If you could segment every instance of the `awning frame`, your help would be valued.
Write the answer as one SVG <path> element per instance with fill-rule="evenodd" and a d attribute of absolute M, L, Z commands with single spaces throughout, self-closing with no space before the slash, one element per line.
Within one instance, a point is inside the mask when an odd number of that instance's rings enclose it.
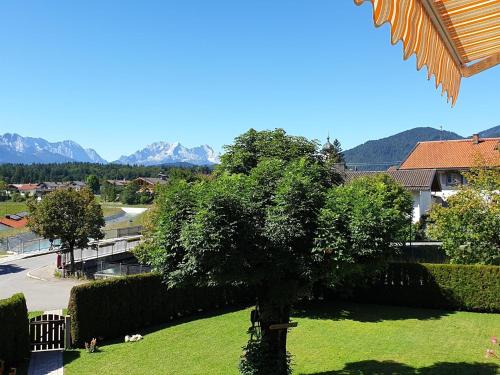
<path fill-rule="evenodd" d="M 365 2 L 372 2 L 374 24 L 378 27 L 387 22 L 391 25 L 391 41 L 393 45 L 402 40 L 404 52 L 403 57 L 406 61 L 412 54 L 416 54 L 418 71 L 426 64 L 428 72 L 427 78 L 436 77 L 436 88 L 442 85 L 442 94 L 447 93 L 448 102 L 451 98 L 452 107 L 456 101 L 460 87 L 461 78 L 467 78 L 500 64 L 500 52 L 498 52 L 498 34 L 494 34 L 491 39 L 478 39 L 462 45 L 462 40 L 455 26 L 457 10 L 461 12 L 457 7 L 453 8 L 453 17 L 448 11 L 440 0 L 353 0 L 358 6 Z M 471 12 L 477 12 L 480 7 L 500 7 L 500 0 L 471 0 Z M 485 18 L 493 20 L 498 25 L 500 16 L 490 10 Z M 420 33 L 425 33 L 425 37 L 410 35 L 416 29 Z M 473 47 L 481 43 L 488 43 L 478 51 Z M 475 21 L 470 18 L 459 26 L 468 23 Z M 490 55 L 486 52 L 491 49 Z"/>
<path fill-rule="evenodd" d="M 470 65 L 466 65 L 466 64 L 459 54 L 455 44 L 452 42 L 452 38 L 447 28 L 443 23 L 435 4 L 432 0 L 420 0 L 427 11 L 432 21 L 451 54 L 456 63 L 461 69 L 462 76 L 466 78 L 476 74 L 500 64 L 500 53 L 483 59 Z"/>

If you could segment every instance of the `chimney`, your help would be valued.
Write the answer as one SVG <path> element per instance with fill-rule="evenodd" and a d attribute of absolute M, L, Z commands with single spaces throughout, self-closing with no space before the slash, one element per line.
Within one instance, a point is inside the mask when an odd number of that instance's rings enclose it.
<path fill-rule="evenodd" d="M 479 135 L 477 134 L 473 134 L 472 136 L 472 140 L 473 144 L 478 144 L 479 142 Z"/>

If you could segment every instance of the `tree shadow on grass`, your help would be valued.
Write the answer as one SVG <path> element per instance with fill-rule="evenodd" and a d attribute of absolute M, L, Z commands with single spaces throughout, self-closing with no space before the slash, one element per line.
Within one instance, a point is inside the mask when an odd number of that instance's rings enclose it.
<path fill-rule="evenodd" d="M 440 319 L 441 317 L 449 315 L 450 312 L 441 310 L 395 306 L 368 304 L 362 304 L 346 302 L 312 301 L 310 302 L 302 302 L 294 307 L 293 316 L 303 318 L 329 320 L 342 320 L 346 319 L 361 322 L 380 322 L 388 320 L 401 320 L 410 319 L 425 320 Z"/>
<path fill-rule="evenodd" d="M 300 375 L 494 375 L 499 373 L 500 367 L 493 363 L 469 363 L 461 362 L 457 363 L 443 362 L 436 363 L 428 367 L 420 368 L 414 368 L 408 365 L 396 362 L 387 361 L 368 360 L 356 362 L 346 364 L 343 369 L 336 371 L 329 371 L 304 374 Z"/>

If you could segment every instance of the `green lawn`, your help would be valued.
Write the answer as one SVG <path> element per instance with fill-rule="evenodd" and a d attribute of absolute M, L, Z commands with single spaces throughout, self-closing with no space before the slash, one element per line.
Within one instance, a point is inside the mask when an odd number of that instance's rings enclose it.
<path fill-rule="evenodd" d="M 123 211 L 122 210 L 120 207 L 116 207 L 106 206 L 102 205 L 102 208 L 104 217 L 106 217 L 114 215 L 119 213 Z"/>
<path fill-rule="evenodd" d="M 491 336 L 500 334 L 500 315 L 462 312 L 452 312 L 371 305 L 343 304 L 326 308 L 309 308 L 296 312 L 294 318 L 300 324 L 289 334 L 288 347 L 294 357 L 294 374 L 328 375 L 341 374 L 495 374 L 500 370 L 495 360 L 483 358 Z M 101 373 L 109 375 L 118 374 L 236 374 L 241 348 L 247 340 L 246 331 L 249 324 L 249 309 L 247 309 L 156 328 L 156 331 L 146 332 L 144 340 L 136 343 L 109 343 L 100 347 L 100 353 L 89 354 L 82 350 L 68 351 L 65 356 L 65 375 Z"/>
<path fill-rule="evenodd" d="M 8 214 L 15 214 L 20 212 L 27 211 L 27 206 L 25 202 L 21 202 L 3 201 L 5 202 L 0 202 L 0 216 L 4 216 Z"/>
<path fill-rule="evenodd" d="M 105 227 L 106 230 L 123 228 L 127 227 L 138 226 L 142 226 L 143 224 L 144 216 L 146 212 L 145 212 L 136 216 L 131 220 L 127 220 L 114 223 L 110 224 Z"/>

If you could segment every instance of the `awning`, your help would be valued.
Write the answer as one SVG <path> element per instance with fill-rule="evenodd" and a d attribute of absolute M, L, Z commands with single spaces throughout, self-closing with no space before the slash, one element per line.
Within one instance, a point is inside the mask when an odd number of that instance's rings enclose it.
<path fill-rule="evenodd" d="M 391 41 L 395 45 L 400 39 L 403 43 L 404 53 L 404 59 L 409 58 L 412 54 L 416 55 L 418 71 L 426 64 L 428 71 L 428 80 L 434 75 L 437 89 L 441 84 L 442 94 L 447 93 L 447 98 L 455 104 L 458 94 L 462 77 L 469 77 L 500 63 L 500 0 L 354 0 L 357 5 L 361 5 L 364 1 L 370 1 L 373 6 L 373 16 L 375 25 L 380 26 L 386 22 L 391 24 Z"/>

